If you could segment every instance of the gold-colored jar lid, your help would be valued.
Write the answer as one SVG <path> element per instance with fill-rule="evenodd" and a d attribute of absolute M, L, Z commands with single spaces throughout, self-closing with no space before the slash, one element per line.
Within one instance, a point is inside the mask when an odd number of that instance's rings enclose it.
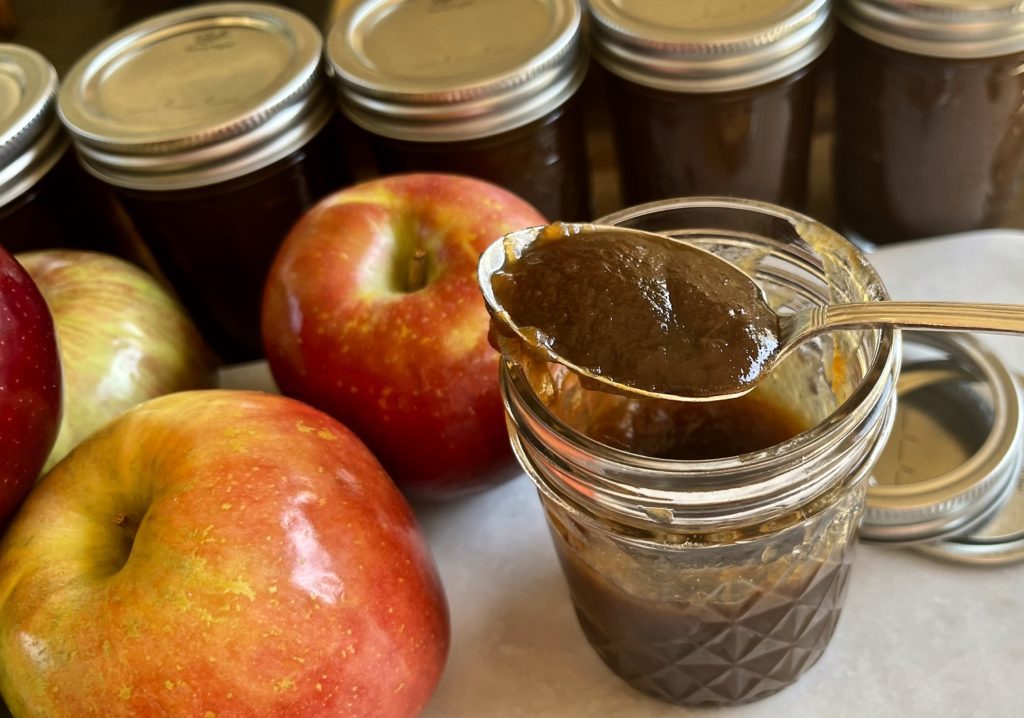
<path fill-rule="evenodd" d="M 937 556 L 974 563 L 1004 563 L 1024 559 L 1024 413 L 1017 381 L 998 359 L 968 335 L 909 332 L 904 334 L 904 361 L 898 385 L 898 408 L 893 432 L 873 471 L 860 537 L 874 542 L 909 545 Z"/>
<path fill-rule="evenodd" d="M 587 58 L 581 35 L 581 10 L 578 0 L 363 0 L 346 7 L 328 33 L 326 55 L 338 89 L 342 109 L 353 122 L 371 132 L 391 138 L 424 142 L 457 141 L 491 136 L 520 127 L 557 109 L 577 90 L 585 75 Z"/>
<path fill-rule="evenodd" d="M 53 67 L 40 53 L 22 46 L 0 43 L 0 207 L 12 202 L 34 185 L 63 155 L 68 143 L 55 112 L 57 76 Z"/>
<path fill-rule="evenodd" d="M 913 54 L 962 59 L 1000 56 L 1024 51 L 1024 4 L 1015 0 L 837 0 L 836 12 L 843 24 L 859 34 L 877 43 Z"/>
<path fill-rule="evenodd" d="M 326 123 L 333 108 L 321 71 L 322 36 L 314 24 L 298 12 L 270 4 L 241 2 L 198 5 L 148 18 L 103 41 L 77 62 L 61 85 L 58 110 L 87 169 L 108 183 L 141 189 L 166 190 L 202 186 L 243 176 L 279 160 L 302 146 Z"/>
<path fill-rule="evenodd" d="M 634 83 L 666 91 L 694 93 L 723 92 L 758 86 L 796 73 L 815 59 L 826 49 L 834 31 L 827 0 L 765 0 L 761 2 L 742 0 L 590 0 L 589 7 L 592 44 L 595 59 L 610 72 Z"/>

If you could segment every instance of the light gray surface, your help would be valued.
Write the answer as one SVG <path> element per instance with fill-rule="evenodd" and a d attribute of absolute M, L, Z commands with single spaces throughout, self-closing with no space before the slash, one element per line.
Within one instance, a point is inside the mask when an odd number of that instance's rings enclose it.
<path fill-rule="evenodd" d="M 814 717 L 1024 716 L 1024 692 L 1018 680 L 1024 665 L 1024 564 L 998 568 L 981 568 L 942 563 L 913 552 L 860 545 L 846 606 L 832 644 L 820 662 L 795 684 L 776 695 L 747 706 L 713 710 L 677 709 L 636 693 L 607 670 L 586 643 L 574 617 L 532 484 L 523 476 L 495 490 L 448 505 L 416 507 L 444 580 L 452 616 L 452 650 L 442 682 L 424 717 L 429 718 L 619 718 L 668 718 L 688 715 Z M 1024 303 L 1024 233 L 1001 232 L 916 243 L 879 251 L 872 258 L 895 298 Z M 985 338 L 1014 369 L 1024 370 L 1024 338 Z M 233 386 L 264 386 L 265 368 L 258 366 L 229 375 L 226 383 Z"/>

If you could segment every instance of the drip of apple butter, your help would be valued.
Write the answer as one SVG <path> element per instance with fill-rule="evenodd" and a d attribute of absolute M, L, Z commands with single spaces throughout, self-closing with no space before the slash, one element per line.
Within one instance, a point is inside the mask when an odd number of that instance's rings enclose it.
<path fill-rule="evenodd" d="M 743 393 L 754 385 L 779 344 L 778 317 L 769 309 L 755 283 L 721 258 L 668 237 L 595 228 L 582 231 L 561 223 L 546 227 L 518 258 L 507 252 L 503 267 L 491 277 L 494 296 L 513 324 L 528 338 L 528 348 L 628 388 L 680 397 L 701 398 Z"/>

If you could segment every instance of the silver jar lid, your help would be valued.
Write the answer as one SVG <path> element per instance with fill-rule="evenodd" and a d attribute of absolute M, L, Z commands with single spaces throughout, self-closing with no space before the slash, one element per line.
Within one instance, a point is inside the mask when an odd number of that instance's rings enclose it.
<path fill-rule="evenodd" d="M 578 0 L 365 0 L 351 4 L 339 17 L 327 35 L 327 59 L 338 88 L 342 110 L 356 124 L 373 133 L 396 139 L 426 142 L 459 141 L 495 135 L 537 120 L 561 106 L 579 87 L 586 72 L 587 59 L 581 35 L 581 10 Z"/>
<path fill-rule="evenodd" d="M 321 74 L 322 37 L 314 24 L 302 15 L 282 7 L 259 3 L 218 3 L 191 7 L 151 17 L 105 40 L 76 63 L 63 82 L 59 96 L 59 111 L 87 170 L 108 183 L 137 189 L 168 190 L 203 186 L 243 176 L 275 162 L 301 147 L 328 121 L 333 108 Z"/>
<path fill-rule="evenodd" d="M 0 43 L 0 207 L 11 203 L 38 182 L 63 155 L 68 143 L 55 111 L 57 76 L 51 64 L 39 52 L 17 45 Z"/>
<path fill-rule="evenodd" d="M 934 554 L 967 561 L 995 563 L 1024 558 L 1024 552 L 1012 542 L 1024 543 L 1024 513 L 1010 500 L 1020 485 L 1024 452 L 1024 414 L 1017 382 L 1000 361 L 972 338 L 962 334 L 904 333 L 905 358 L 898 386 L 899 398 L 895 428 L 874 470 L 868 493 L 860 537 L 875 542 L 912 545 Z"/>
<path fill-rule="evenodd" d="M 818 57 L 827 47 L 833 32 L 828 0 L 765 0 L 761 3 L 742 0 L 703 0 L 692 2 L 673 0 L 590 0 L 590 28 L 595 59 L 610 72 L 633 83 L 657 89 L 676 92 L 724 92 L 762 85 L 795 73 Z"/>
<path fill-rule="evenodd" d="M 882 45 L 910 53 L 929 56 L 967 59 L 999 56 L 1024 51 L 1024 4 L 1017 0 L 839 0 L 835 10 L 842 23 L 860 35 Z"/>

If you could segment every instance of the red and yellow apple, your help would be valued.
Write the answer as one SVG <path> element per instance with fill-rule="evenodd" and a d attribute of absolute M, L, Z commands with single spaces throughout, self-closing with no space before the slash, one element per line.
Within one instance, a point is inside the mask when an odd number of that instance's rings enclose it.
<path fill-rule="evenodd" d="M 60 431 L 44 470 L 49 470 L 83 439 L 126 410 L 146 400 L 177 391 L 212 387 L 214 378 L 212 357 L 198 332 L 177 300 L 149 274 L 122 259 L 100 253 L 66 250 L 47 250 L 20 254 L 17 259 L 31 275 L 49 305 L 58 336 L 64 380 L 64 407 Z"/>
<path fill-rule="evenodd" d="M 365 441 L 400 487 L 411 495 L 445 497 L 481 487 L 514 475 L 498 384 L 498 354 L 487 341 L 489 319 L 477 284 L 476 267 L 480 252 L 501 235 L 546 221 L 531 205 L 504 189 L 479 180 L 454 175 L 416 174 L 391 176 L 357 185 L 330 196 L 309 211 L 286 238 L 270 271 L 264 295 L 262 329 L 268 362 L 280 390 L 334 415 Z"/>
<path fill-rule="evenodd" d="M 53 321 L 44 299 L 28 273 L 7 251 L 0 247 L 0 526 L 6 523 L 33 485 L 54 443 L 60 423 L 61 411 L 61 370 Z"/>
<path fill-rule="evenodd" d="M 364 445 L 346 428 L 318 410 L 288 398 L 261 393 L 212 390 L 172 394 L 137 406 L 89 437 L 37 484 L 0 543 L 0 691 L 16 718 L 166 718 L 170 716 L 256 718 L 414 717 L 434 691 L 446 657 L 449 632 L 446 604 L 435 568 L 408 504 Z"/>

